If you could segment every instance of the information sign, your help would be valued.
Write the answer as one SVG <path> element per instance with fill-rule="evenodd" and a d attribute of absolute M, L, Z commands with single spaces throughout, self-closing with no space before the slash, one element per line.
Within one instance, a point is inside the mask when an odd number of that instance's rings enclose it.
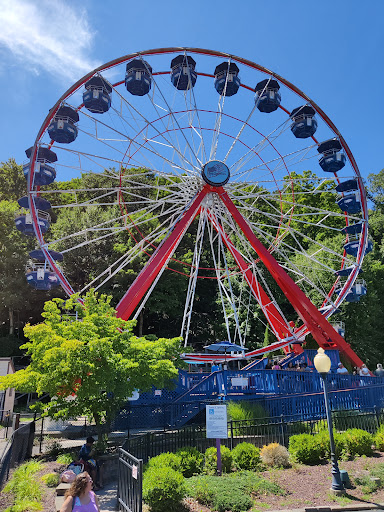
<path fill-rule="evenodd" d="M 227 405 L 206 405 L 206 438 L 226 439 L 228 438 L 227 417 Z"/>

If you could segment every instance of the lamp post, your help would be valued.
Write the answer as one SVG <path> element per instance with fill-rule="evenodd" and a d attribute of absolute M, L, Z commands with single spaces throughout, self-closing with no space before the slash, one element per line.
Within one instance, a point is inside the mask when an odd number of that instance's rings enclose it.
<path fill-rule="evenodd" d="M 344 486 L 341 480 L 340 472 L 335 451 L 331 413 L 327 388 L 327 375 L 331 367 L 331 360 L 325 353 L 324 349 L 319 348 L 317 354 L 314 359 L 314 366 L 319 373 L 323 381 L 324 396 L 326 413 L 330 441 L 330 445 L 332 469 L 332 481 L 331 490 L 334 494 L 339 495 L 345 494 Z"/>

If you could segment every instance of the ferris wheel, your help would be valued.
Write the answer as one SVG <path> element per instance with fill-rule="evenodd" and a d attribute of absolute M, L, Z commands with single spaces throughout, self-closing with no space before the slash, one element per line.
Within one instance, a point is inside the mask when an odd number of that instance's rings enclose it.
<path fill-rule="evenodd" d="M 221 52 L 195 48 L 165 48 L 139 52 L 122 57 L 96 68 L 68 89 L 50 110 L 37 135 L 34 145 L 26 151 L 29 160 L 24 167 L 29 194 L 18 202 L 25 209 L 16 216 L 16 227 L 26 234 L 35 236 L 39 246 L 31 255 L 26 279 L 34 288 L 49 289 L 60 284 L 68 295 L 122 283 L 130 267 L 140 261 L 142 269 L 117 304 L 117 314 L 124 319 L 137 318 L 163 272 L 180 272 L 187 281 L 184 312 L 179 333 L 187 345 L 198 279 L 215 279 L 229 340 L 246 347 L 250 334 L 246 319 L 260 309 L 277 340 L 303 340 L 310 331 L 321 347 L 337 347 L 359 366 L 362 362 L 327 321 L 343 301 L 356 302 L 367 292 L 365 283 L 359 277 L 364 255 L 373 248 L 368 236 L 368 213 L 365 192 L 359 170 L 347 143 L 327 115 L 310 98 L 286 79 L 251 61 Z M 185 233 L 193 234 L 193 245 L 187 257 L 177 252 Z M 282 293 L 295 310 L 295 318 L 288 317 L 280 305 Z M 100 247 L 111 249 L 86 263 L 84 254 Z M 63 190 L 58 183 L 73 179 L 73 188 Z M 87 186 L 76 184 L 80 175 Z M 48 209 L 59 219 L 53 223 Z"/>

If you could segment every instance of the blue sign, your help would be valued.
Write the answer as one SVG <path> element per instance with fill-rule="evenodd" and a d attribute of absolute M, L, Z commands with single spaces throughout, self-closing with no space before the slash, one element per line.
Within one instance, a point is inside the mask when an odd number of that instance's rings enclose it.
<path fill-rule="evenodd" d="M 229 169 L 226 164 L 220 161 L 213 160 L 206 163 L 203 168 L 202 173 L 203 180 L 207 183 L 212 186 L 221 186 L 225 185 L 228 181 L 230 177 L 230 173 Z"/>

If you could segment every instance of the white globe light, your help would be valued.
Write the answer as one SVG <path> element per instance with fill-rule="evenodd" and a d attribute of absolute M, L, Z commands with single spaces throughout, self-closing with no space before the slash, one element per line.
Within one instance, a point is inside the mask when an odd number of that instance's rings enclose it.
<path fill-rule="evenodd" d="M 314 365 L 316 369 L 319 373 L 327 373 L 330 371 L 331 365 L 331 361 L 330 359 L 322 348 L 319 348 L 317 354 L 314 359 Z"/>

